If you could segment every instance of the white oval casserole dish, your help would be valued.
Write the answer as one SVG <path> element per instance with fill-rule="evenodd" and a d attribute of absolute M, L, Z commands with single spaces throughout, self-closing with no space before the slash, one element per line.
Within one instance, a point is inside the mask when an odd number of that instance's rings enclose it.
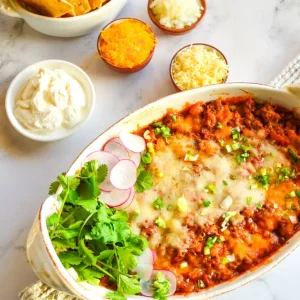
<path fill-rule="evenodd" d="M 241 95 L 247 93 L 252 93 L 256 99 L 262 102 L 268 101 L 282 105 L 289 109 L 296 108 L 300 114 L 300 99 L 285 91 L 257 84 L 239 83 L 231 83 L 204 87 L 172 95 L 150 104 L 134 112 L 118 122 L 103 133 L 88 146 L 77 158 L 72 165 L 67 174 L 74 174 L 88 154 L 99 149 L 111 138 L 117 136 L 121 129 L 129 131 L 134 131 L 139 127 L 143 127 L 160 118 L 165 114 L 168 108 L 179 110 L 188 102 L 192 104 L 199 101 L 209 102 L 221 96 L 227 97 Z M 46 225 L 46 217 L 53 213 L 58 204 L 53 197 L 49 197 L 42 205 L 38 213 L 28 237 L 27 246 L 27 252 L 29 261 L 34 271 L 43 282 L 54 288 L 76 296 L 82 299 L 103 299 L 107 289 L 100 287 L 95 287 L 85 283 L 81 284 L 77 283 L 63 266 L 55 252 L 49 237 Z M 228 292 L 252 281 L 274 267 L 292 252 L 300 245 L 300 231 L 297 234 L 292 237 L 286 245 L 277 252 L 261 266 L 240 276 L 234 280 L 221 284 L 200 293 L 193 293 L 186 297 L 180 296 L 169 297 L 183 300 L 187 298 L 196 299 L 207 299 Z M 128 299 L 141 299 L 146 297 L 138 296 L 133 296 Z"/>

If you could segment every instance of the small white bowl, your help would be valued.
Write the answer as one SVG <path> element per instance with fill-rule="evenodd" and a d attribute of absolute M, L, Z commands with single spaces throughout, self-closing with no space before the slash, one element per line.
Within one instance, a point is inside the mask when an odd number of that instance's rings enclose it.
<path fill-rule="evenodd" d="M 16 130 L 24 136 L 30 139 L 43 142 L 48 142 L 63 139 L 77 132 L 84 124 L 90 116 L 94 107 L 95 99 L 95 92 L 93 84 L 88 75 L 79 67 L 69 62 L 60 60 L 45 60 L 34 64 L 26 68 L 15 77 L 11 83 L 7 91 L 5 103 L 5 107 L 8 118 L 10 122 Z M 24 127 L 16 118 L 14 114 L 15 106 L 18 95 L 32 77 L 35 76 L 40 68 L 61 69 L 65 71 L 80 83 L 86 96 L 87 104 L 82 120 L 75 126 L 71 128 L 63 128 L 45 133 L 34 132 Z"/>
<path fill-rule="evenodd" d="M 111 0 L 102 7 L 86 14 L 79 16 L 64 18 L 58 18 L 48 17 L 33 13 L 25 9 L 19 4 L 17 0 L 0 0 L 0 13 L 14 17 L 23 18 L 28 25 L 37 31 L 47 35 L 61 37 L 72 37 L 84 35 L 90 33 L 95 30 L 98 30 L 103 27 L 117 17 L 127 2 L 129 0 Z"/>

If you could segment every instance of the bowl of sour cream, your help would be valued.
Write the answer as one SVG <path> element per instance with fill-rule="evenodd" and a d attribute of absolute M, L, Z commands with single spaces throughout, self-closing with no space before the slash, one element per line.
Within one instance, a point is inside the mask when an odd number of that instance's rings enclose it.
<path fill-rule="evenodd" d="M 88 75 L 79 67 L 71 63 L 60 60 L 45 60 L 32 65 L 26 68 L 17 75 L 11 83 L 7 92 L 5 105 L 8 118 L 10 122 L 17 131 L 28 138 L 39 141 L 46 142 L 62 139 L 72 135 L 82 127 L 92 113 L 95 101 L 95 92 L 94 87 Z"/>

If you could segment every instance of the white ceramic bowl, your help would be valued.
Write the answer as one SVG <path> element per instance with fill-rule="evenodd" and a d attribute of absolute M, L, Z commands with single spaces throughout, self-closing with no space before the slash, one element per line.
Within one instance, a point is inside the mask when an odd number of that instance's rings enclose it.
<path fill-rule="evenodd" d="M 79 67 L 69 62 L 60 60 L 45 60 L 34 64 L 26 68 L 15 77 L 8 88 L 6 96 L 5 105 L 7 115 L 10 122 L 17 131 L 26 137 L 31 139 L 43 142 L 48 142 L 63 139 L 77 132 L 84 124 L 90 116 L 94 107 L 95 99 L 95 92 L 93 84 L 88 75 Z M 30 79 L 37 73 L 40 68 L 61 69 L 65 71 L 80 83 L 82 88 L 86 95 L 87 105 L 84 111 L 83 118 L 77 125 L 71 128 L 63 128 L 46 134 L 31 131 L 25 128 L 16 118 L 14 114 L 15 106 L 18 94 L 22 91 Z"/>
<path fill-rule="evenodd" d="M 160 118 L 166 113 L 168 108 L 180 109 L 188 102 L 192 104 L 200 100 L 206 102 L 213 100 L 221 96 L 235 96 L 245 94 L 245 90 L 255 95 L 255 98 L 263 102 L 267 101 L 280 104 L 290 109 L 297 106 L 300 114 L 300 99 L 293 95 L 285 91 L 257 84 L 233 83 L 204 87 L 172 95 L 150 104 L 126 117 L 111 127 L 91 143 L 77 158 L 72 165 L 67 174 L 70 175 L 75 173 L 81 166 L 83 161 L 89 153 L 99 150 L 110 139 L 118 134 L 121 129 L 131 131 L 144 126 Z M 58 204 L 54 197 L 49 197 L 42 205 L 38 213 L 28 237 L 27 246 L 27 253 L 30 264 L 36 273 L 42 281 L 52 287 L 76 296 L 82 299 L 103 299 L 107 290 L 103 287 L 95 287 L 87 284 L 77 283 L 63 266 L 55 252 L 49 237 L 46 225 L 46 218 L 54 212 Z M 228 292 L 241 286 L 257 278 L 273 268 L 299 246 L 300 242 L 300 231 L 291 238 L 285 246 L 278 251 L 263 265 L 245 273 L 234 280 L 216 286 L 200 293 L 193 293 L 186 297 L 182 296 L 169 297 L 171 298 L 183 300 L 187 298 L 201 300 L 210 298 Z M 128 299 L 145 299 L 145 297 L 139 296 L 133 296 Z"/>
<path fill-rule="evenodd" d="M 34 29 L 42 33 L 53 36 L 62 37 L 72 37 L 84 35 L 104 27 L 108 23 L 115 19 L 124 7 L 128 0 L 111 0 L 101 8 L 93 11 L 84 15 L 66 18 L 55 18 L 47 17 L 32 13 L 24 8 L 15 0 L 0 0 L 0 13 L 14 17 L 23 18 L 28 25 Z"/>

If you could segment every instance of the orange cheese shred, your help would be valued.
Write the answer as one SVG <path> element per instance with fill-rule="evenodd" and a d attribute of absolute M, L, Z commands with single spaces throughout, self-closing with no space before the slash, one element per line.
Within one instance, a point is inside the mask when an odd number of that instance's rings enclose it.
<path fill-rule="evenodd" d="M 134 19 L 128 19 L 111 25 L 110 27 L 102 31 L 100 42 L 100 52 L 102 57 L 113 65 L 122 68 L 132 68 L 144 62 L 151 55 L 156 43 L 156 39 L 150 28 L 150 26 Z"/>

